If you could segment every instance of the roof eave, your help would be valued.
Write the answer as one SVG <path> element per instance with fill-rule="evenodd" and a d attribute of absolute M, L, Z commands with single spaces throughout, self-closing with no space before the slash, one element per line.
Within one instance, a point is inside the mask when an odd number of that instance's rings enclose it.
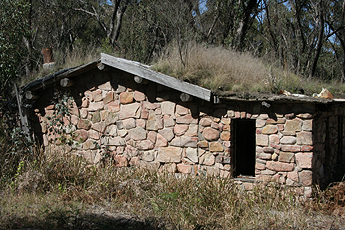
<path fill-rule="evenodd" d="M 124 71 L 143 78 L 144 79 L 163 85 L 188 94 L 193 96 L 211 102 L 212 94 L 211 90 L 206 89 L 202 87 L 182 81 L 173 77 L 157 72 L 153 70 L 149 69 L 149 66 L 136 62 L 120 58 L 115 57 L 102 53 L 101 56 L 101 63 Z"/>

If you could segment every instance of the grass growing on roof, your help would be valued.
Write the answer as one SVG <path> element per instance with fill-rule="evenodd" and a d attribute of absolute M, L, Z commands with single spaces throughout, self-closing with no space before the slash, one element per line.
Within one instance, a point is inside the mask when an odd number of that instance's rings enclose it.
<path fill-rule="evenodd" d="M 222 47 L 214 47 L 191 42 L 180 48 L 177 44 L 173 44 L 166 49 L 158 59 L 158 61 L 151 67 L 155 70 L 177 78 L 215 91 L 221 89 L 225 91 L 238 92 L 248 92 L 277 93 L 281 90 L 286 90 L 295 93 L 302 87 L 307 95 L 320 92 L 322 88 L 327 88 L 334 94 L 343 94 L 345 86 L 336 81 L 323 81 L 319 79 L 311 79 L 302 77 L 291 72 L 280 68 L 273 64 L 256 57 L 246 52 L 240 53 L 230 49 L 226 49 Z"/>

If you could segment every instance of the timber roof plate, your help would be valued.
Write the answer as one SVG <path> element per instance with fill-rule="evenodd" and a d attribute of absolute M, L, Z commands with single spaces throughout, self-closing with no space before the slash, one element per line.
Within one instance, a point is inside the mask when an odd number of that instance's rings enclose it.
<path fill-rule="evenodd" d="M 185 82 L 164 74 L 155 71 L 150 69 L 148 65 L 141 64 L 141 63 L 111 56 L 103 53 L 102 52 L 100 60 L 94 61 L 87 64 L 58 71 L 54 73 L 31 82 L 22 88 L 22 92 L 30 90 L 34 91 L 48 86 L 57 82 L 61 79 L 67 77 L 72 77 L 86 72 L 92 69 L 97 68 L 97 63 L 101 63 L 108 66 L 124 71 L 151 81 L 168 87 L 179 91 L 196 97 L 207 101 L 211 101 L 212 95 L 211 90 L 206 89 L 196 85 Z"/>
<path fill-rule="evenodd" d="M 188 83 L 167 75 L 157 72 L 153 70 L 149 69 L 149 66 L 141 64 L 142 63 L 127 60 L 125 59 L 115 57 L 102 53 L 101 56 L 101 63 L 130 73 L 143 78 L 174 89 L 202 99 L 207 101 L 211 101 L 211 90 L 206 89 L 196 85 Z"/>

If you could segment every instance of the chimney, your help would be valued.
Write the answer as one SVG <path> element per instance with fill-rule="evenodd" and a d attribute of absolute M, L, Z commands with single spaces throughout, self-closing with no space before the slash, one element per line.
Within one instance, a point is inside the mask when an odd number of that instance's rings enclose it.
<path fill-rule="evenodd" d="M 42 53 L 44 58 L 44 62 L 43 67 L 45 69 L 53 69 L 55 65 L 55 63 L 53 59 L 53 52 L 52 48 L 44 48 L 43 50 L 42 48 Z"/>

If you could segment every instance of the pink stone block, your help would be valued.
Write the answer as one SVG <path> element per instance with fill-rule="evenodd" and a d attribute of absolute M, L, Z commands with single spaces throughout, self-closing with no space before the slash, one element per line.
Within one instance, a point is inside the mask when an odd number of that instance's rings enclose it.
<path fill-rule="evenodd" d="M 291 152 L 299 152 L 301 151 L 301 147 L 297 145 L 283 145 L 281 148 L 282 151 Z"/>
<path fill-rule="evenodd" d="M 284 125 L 282 124 L 277 124 L 278 129 L 279 131 L 283 131 L 284 129 Z"/>
<path fill-rule="evenodd" d="M 146 97 L 144 93 L 139 91 L 135 91 L 134 94 L 134 100 L 139 101 L 143 101 L 147 98 Z"/>
<path fill-rule="evenodd" d="M 123 104 L 128 104 L 133 102 L 134 101 L 133 98 L 134 100 L 133 96 L 133 92 L 123 92 L 121 93 L 120 94 L 120 103 Z"/>
<path fill-rule="evenodd" d="M 115 113 L 113 112 L 118 112 L 120 109 L 120 102 L 117 100 L 110 102 L 107 104 L 107 107 L 109 111 Z"/>
<path fill-rule="evenodd" d="M 220 136 L 220 132 L 217 130 L 210 127 L 206 127 L 203 131 L 203 133 L 202 133 L 206 140 L 211 141 L 213 141 L 218 140 Z"/>
<path fill-rule="evenodd" d="M 142 141 L 138 141 L 136 144 L 136 146 L 138 150 L 149 150 L 154 148 L 154 143 L 149 140 L 144 140 Z"/>
<path fill-rule="evenodd" d="M 287 119 L 292 119 L 296 116 L 295 115 L 294 113 L 289 113 L 291 114 L 286 114 L 285 117 Z"/>
<path fill-rule="evenodd" d="M 92 92 L 94 101 L 97 102 L 102 100 L 102 90 L 98 89 Z"/>
<path fill-rule="evenodd" d="M 181 105 L 177 104 L 176 107 L 176 113 L 180 115 L 185 115 L 190 113 L 190 112 L 189 108 L 187 108 Z"/>
<path fill-rule="evenodd" d="M 137 126 L 144 128 L 146 127 L 146 120 L 142 119 L 137 119 L 136 124 L 137 122 Z"/>
<path fill-rule="evenodd" d="M 114 101 L 114 94 L 116 93 L 112 92 L 108 92 L 104 98 L 103 101 L 104 104 L 108 104 L 109 102 Z"/>
<path fill-rule="evenodd" d="M 281 144 L 288 145 L 292 145 L 296 143 L 296 137 L 292 136 L 284 136 L 280 141 Z"/>
<path fill-rule="evenodd" d="M 210 126 L 211 126 L 212 120 L 211 119 L 207 117 L 208 118 L 202 118 L 199 123 L 200 125 L 205 127 Z"/>
<path fill-rule="evenodd" d="M 223 141 L 223 143 L 224 147 L 229 148 L 231 146 L 231 142 L 229 141 Z"/>
<path fill-rule="evenodd" d="M 265 134 L 274 134 L 278 132 L 278 129 L 276 125 L 269 125 L 265 126 L 262 130 L 262 133 Z"/>
<path fill-rule="evenodd" d="M 74 140 L 82 142 L 86 142 L 85 141 L 88 137 L 88 132 L 85 130 L 78 130 L 74 132 L 73 137 Z"/>
<path fill-rule="evenodd" d="M 305 145 L 301 147 L 301 151 L 304 152 L 309 152 L 313 150 L 313 146 L 307 145 Z"/>
<path fill-rule="evenodd" d="M 292 171 L 294 172 L 288 172 L 287 177 L 291 180 L 297 182 L 299 182 L 298 172 L 296 171 Z"/>
<path fill-rule="evenodd" d="M 304 145 L 312 145 L 313 143 L 312 137 L 312 133 L 311 132 L 307 132 L 304 131 L 300 132 L 299 132 L 296 134 L 297 138 L 297 144 Z"/>
<path fill-rule="evenodd" d="M 78 122 L 77 127 L 80 129 L 89 130 L 91 127 L 91 122 L 88 120 L 84 119 L 80 119 Z"/>
<path fill-rule="evenodd" d="M 286 172 L 293 171 L 294 167 L 294 164 L 292 163 L 287 163 L 272 161 L 268 161 L 266 164 L 267 169 L 278 172 Z"/>
<path fill-rule="evenodd" d="M 192 118 L 194 117 L 190 114 L 189 114 L 176 118 L 176 122 L 180 124 L 196 124 L 198 123 L 198 119 L 196 118 Z"/>
<path fill-rule="evenodd" d="M 278 135 L 274 134 L 273 134 L 269 136 L 269 140 L 272 145 L 272 143 L 275 144 L 279 144 L 280 143 L 280 139 Z"/>
<path fill-rule="evenodd" d="M 98 132 L 94 130 L 90 130 L 88 134 L 90 138 L 95 139 L 93 140 L 98 140 L 99 138 L 99 133 Z"/>
<path fill-rule="evenodd" d="M 299 177 L 302 184 L 306 186 L 308 186 L 312 185 L 312 171 L 307 170 L 303 170 L 303 171 L 299 173 Z"/>
<path fill-rule="evenodd" d="M 157 135 L 156 142 L 156 147 L 164 147 L 168 146 L 168 142 L 162 135 L 158 133 Z"/>
<path fill-rule="evenodd" d="M 259 146 L 268 146 L 269 141 L 268 140 L 268 135 L 262 134 L 257 134 L 256 137 L 256 144 Z"/>
<path fill-rule="evenodd" d="M 141 114 L 141 118 L 143 119 L 147 119 L 149 115 L 149 111 L 147 109 L 143 109 Z"/>
<path fill-rule="evenodd" d="M 230 125 L 225 125 L 227 124 L 223 125 L 223 131 L 230 131 Z"/>
<path fill-rule="evenodd" d="M 100 110 L 104 108 L 104 105 L 102 101 L 98 101 L 100 102 L 91 102 L 89 105 L 89 106 L 88 110 L 91 111 L 95 111 Z"/>
<path fill-rule="evenodd" d="M 176 126 L 175 124 L 174 131 L 175 135 L 180 136 L 184 134 L 185 134 L 189 127 L 189 125 L 183 125 L 177 124 Z"/>
<path fill-rule="evenodd" d="M 87 98 L 83 98 L 82 101 L 81 107 L 83 108 L 87 108 L 89 106 L 90 102 Z"/>
<path fill-rule="evenodd" d="M 143 109 L 153 110 L 159 107 L 157 105 L 147 101 L 143 101 L 141 102 Z"/>
<path fill-rule="evenodd" d="M 115 157 L 114 155 L 115 165 L 118 167 L 128 167 L 129 163 L 127 158 L 123 155 L 116 155 Z"/>
<path fill-rule="evenodd" d="M 257 128 L 261 128 L 265 126 L 266 122 L 266 120 L 261 119 L 257 119 L 256 122 L 256 126 Z"/>
<path fill-rule="evenodd" d="M 270 146 L 275 149 L 278 150 L 282 149 L 281 148 L 281 145 L 276 145 L 278 144 L 271 143 Z"/>
<path fill-rule="evenodd" d="M 89 90 L 88 90 L 84 92 L 85 97 L 90 101 L 93 101 L 93 96 L 91 95 L 93 95 L 91 91 Z"/>
<path fill-rule="evenodd" d="M 192 172 L 192 166 L 190 165 L 181 164 L 177 164 L 177 170 L 182 173 L 189 174 Z"/>
<path fill-rule="evenodd" d="M 313 154 L 311 153 L 297 153 L 295 156 L 297 165 L 301 168 L 305 168 L 310 169 L 312 168 L 312 162 Z"/>
<path fill-rule="evenodd" d="M 255 168 L 256 169 L 261 170 L 265 170 L 266 168 L 265 164 L 260 163 L 256 163 Z"/>
<path fill-rule="evenodd" d="M 152 142 L 155 143 L 156 142 L 157 134 L 157 133 L 153 131 L 149 131 L 148 135 L 148 139 Z"/>
<path fill-rule="evenodd" d="M 301 119 L 297 118 L 296 118 L 292 120 L 288 120 L 286 121 L 284 130 L 287 131 L 292 131 L 297 132 L 302 130 L 302 123 L 303 123 Z"/>
<path fill-rule="evenodd" d="M 218 129 L 219 129 L 218 123 L 214 122 L 211 123 L 211 128 Z"/>

